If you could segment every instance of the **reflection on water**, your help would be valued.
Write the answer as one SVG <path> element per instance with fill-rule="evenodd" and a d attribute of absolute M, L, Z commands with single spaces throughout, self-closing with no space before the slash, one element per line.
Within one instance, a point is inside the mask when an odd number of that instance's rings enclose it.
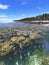
<path fill-rule="evenodd" d="M 45 40 L 43 41 L 44 36 L 42 39 L 38 39 L 34 40 L 31 41 L 29 46 L 27 47 L 22 48 L 24 49 L 19 48 L 19 46 L 15 45 L 15 47 L 16 47 L 14 51 L 3 57 L 0 57 L 0 65 L 41 65 L 42 61 L 41 58 L 42 60 L 42 56 L 45 58 L 43 55 L 45 54 L 45 52 L 43 54 L 43 51 L 45 51 L 45 48 L 48 50 L 49 50 L 48 46 L 49 48 L 49 42 L 48 44 L 47 40 Z M 44 65 L 44 64 L 43 63 L 43 65 Z"/>

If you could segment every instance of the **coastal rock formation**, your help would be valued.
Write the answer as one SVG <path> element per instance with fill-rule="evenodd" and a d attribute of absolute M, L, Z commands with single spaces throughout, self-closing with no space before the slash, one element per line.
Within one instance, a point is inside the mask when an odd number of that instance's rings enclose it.
<path fill-rule="evenodd" d="M 14 44 L 18 45 L 21 49 L 22 48 L 29 45 L 31 43 L 28 43 L 32 41 L 31 40 L 35 39 L 40 37 L 40 36 L 36 34 L 32 34 L 32 36 L 31 34 L 29 38 L 22 36 L 16 37 L 18 36 L 14 37 L 11 37 L 11 39 L 5 41 L 0 43 L 0 55 L 2 56 L 7 54 L 13 50 Z"/>
<path fill-rule="evenodd" d="M 26 27 L 14 27 L 12 28 L 13 27 L 9 28 L 0 29 L 1 33 L 0 31 L 0 55 L 3 56 L 4 56 L 9 53 L 15 50 L 15 44 L 17 47 L 17 44 L 19 48 L 23 49 L 25 47 L 30 45 L 31 43 L 30 42 L 35 39 L 41 38 L 44 33 L 45 35 L 45 30 L 43 29 L 46 29 L 42 27 L 38 28 L 40 27 L 37 27 L 33 28 L 35 27 L 30 28 Z M 41 32 L 39 32 L 40 29 Z"/>

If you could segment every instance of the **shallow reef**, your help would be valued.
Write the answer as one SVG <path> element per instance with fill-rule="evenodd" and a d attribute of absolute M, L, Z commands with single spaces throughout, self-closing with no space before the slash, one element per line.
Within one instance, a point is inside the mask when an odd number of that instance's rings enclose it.
<path fill-rule="evenodd" d="M 25 26 L 27 27 L 22 26 L 18 26 L 17 28 L 16 26 L 14 27 L 0 28 L 0 65 L 49 65 L 49 53 L 47 49 L 45 48 L 47 48 L 44 44 L 48 41 L 49 43 L 48 39 L 49 41 L 49 27 L 45 26 L 47 27 L 41 26 L 31 26 L 29 27 Z"/>

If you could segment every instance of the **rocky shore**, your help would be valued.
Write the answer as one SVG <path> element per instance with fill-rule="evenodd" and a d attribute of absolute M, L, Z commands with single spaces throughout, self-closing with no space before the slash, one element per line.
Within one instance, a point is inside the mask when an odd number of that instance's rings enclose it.
<path fill-rule="evenodd" d="M 17 26 L 12 27 L 2 28 L 0 28 L 0 56 L 4 56 L 9 53 L 13 51 L 14 51 L 17 46 L 22 49 L 25 47 L 30 45 L 31 44 L 35 44 L 32 42 L 32 43 L 30 42 L 34 40 L 40 38 L 45 34 L 46 34 L 46 33 L 49 28 L 49 27 L 45 26 L 47 27 L 40 25 L 42 26 L 38 25 L 36 26 L 29 26 L 31 27 L 27 26 L 26 27 L 22 26 L 19 26 L 15 27 Z"/>

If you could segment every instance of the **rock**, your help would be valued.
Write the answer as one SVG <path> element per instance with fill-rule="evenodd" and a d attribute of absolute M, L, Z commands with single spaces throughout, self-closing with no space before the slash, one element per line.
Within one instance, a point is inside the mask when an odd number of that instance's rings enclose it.
<path fill-rule="evenodd" d="M 0 55 L 2 56 L 7 54 L 12 51 L 13 47 L 13 45 L 11 45 L 11 42 L 7 41 L 3 43 L 0 43 Z"/>
<path fill-rule="evenodd" d="M 4 65 L 4 62 L 2 61 L 0 61 L 0 65 Z"/>
<path fill-rule="evenodd" d="M 14 51 L 15 49 L 14 45 L 16 45 L 16 47 L 18 46 L 18 47 L 20 47 L 22 50 L 24 47 L 29 46 L 31 41 L 38 38 L 41 38 L 41 35 L 44 32 L 45 33 L 45 30 L 44 30 L 45 28 L 42 27 L 42 28 L 38 26 L 36 26 L 35 27 L 34 26 L 30 28 L 29 27 L 24 27 L 22 26 L 22 27 L 9 27 L 9 28 L 2 28 L 2 29 L 0 29 L 0 38 L 5 37 L 3 39 L 6 38 L 6 40 L 3 41 L 0 39 L 0 54 L 1 56 L 4 56 L 12 51 Z M 37 33 L 39 30 L 44 30 L 44 31 L 42 31 L 41 33 Z M 33 28 L 33 31 L 32 31 Z M 35 30 L 35 29 L 37 29 Z M 14 32 L 15 31 L 15 33 Z M 35 31 L 33 32 L 33 31 Z M 18 51 L 16 50 L 16 51 Z"/>
<path fill-rule="evenodd" d="M 36 33 L 32 33 L 31 35 L 30 33 L 30 38 L 33 39 L 40 38 L 42 36 Z"/>

